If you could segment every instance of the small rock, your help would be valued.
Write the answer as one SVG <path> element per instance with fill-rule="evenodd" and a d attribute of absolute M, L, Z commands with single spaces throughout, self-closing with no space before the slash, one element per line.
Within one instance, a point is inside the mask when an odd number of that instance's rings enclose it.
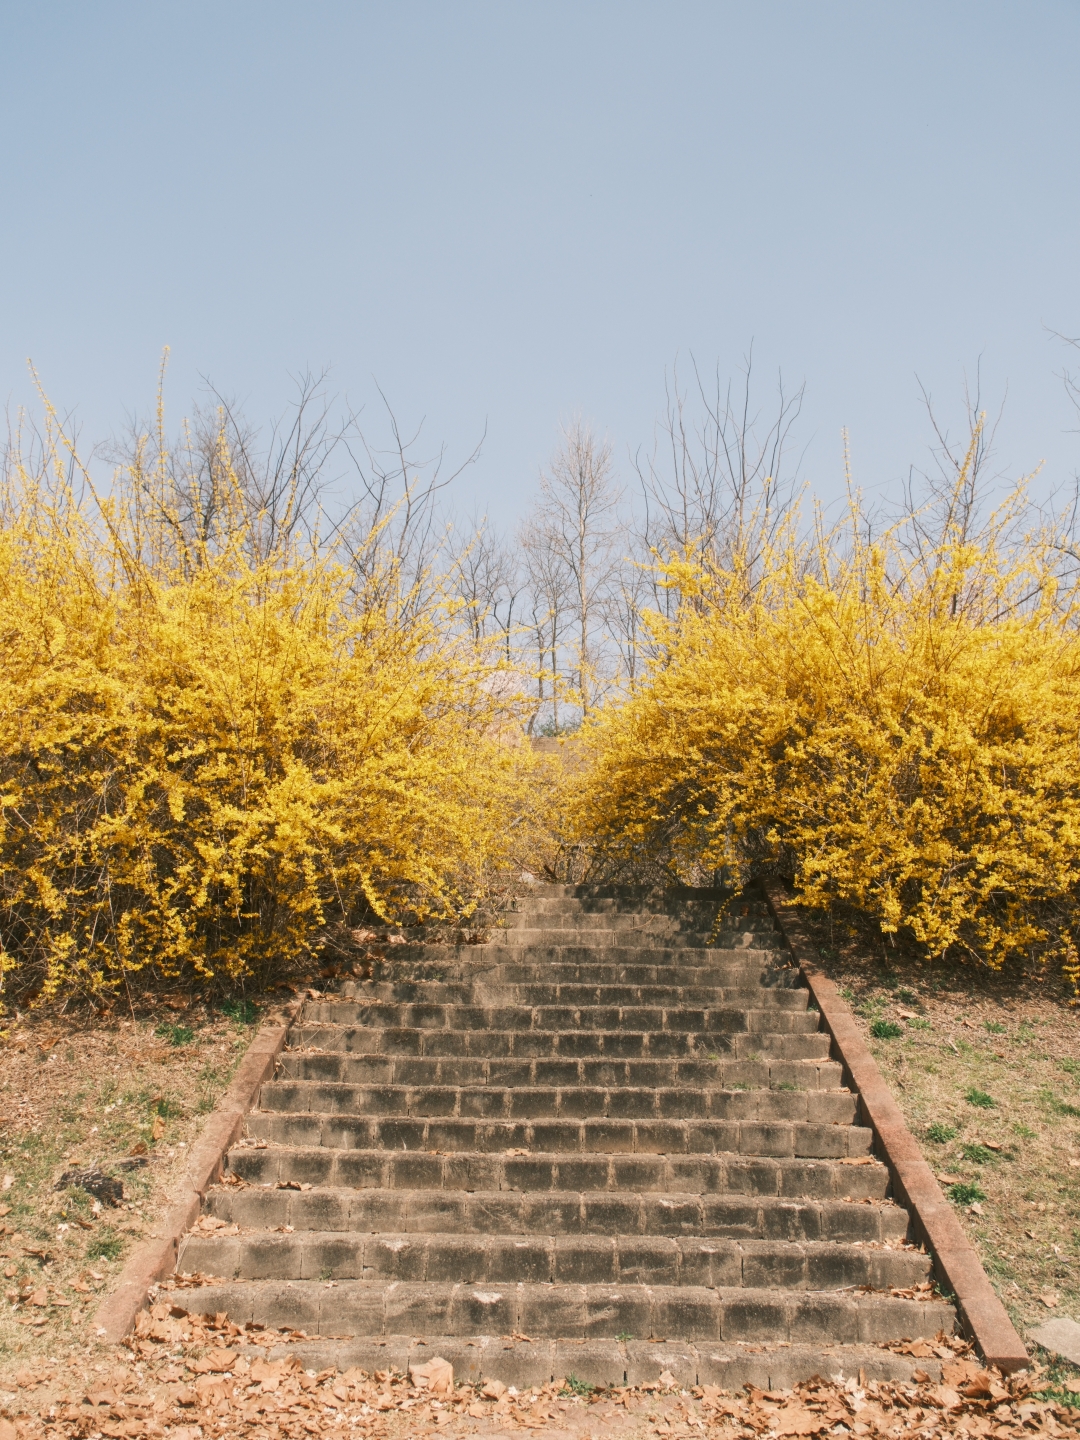
<path fill-rule="evenodd" d="M 1029 1331 L 1029 1337 L 1049 1351 L 1076 1365 L 1080 1365 L 1080 1324 L 1068 1317 L 1060 1316 L 1052 1319 Z"/>

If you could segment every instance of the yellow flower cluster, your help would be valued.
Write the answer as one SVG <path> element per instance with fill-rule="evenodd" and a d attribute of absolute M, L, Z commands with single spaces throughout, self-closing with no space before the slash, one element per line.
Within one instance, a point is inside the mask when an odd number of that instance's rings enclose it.
<path fill-rule="evenodd" d="M 1015 538 L 1022 492 L 993 517 L 975 539 L 948 523 L 930 544 L 918 515 L 874 538 L 856 500 L 838 530 L 805 536 L 792 520 L 776 538 L 722 570 L 688 557 L 661 567 L 682 598 L 674 620 L 650 619 L 657 650 L 644 682 L 626 702 L 595 720 L 588 736 L 592 762 L 577 802 L 577 836 L 595 840 L 611 865 L 662 864 L 683 877 L 718 871 L 744 878 L 759 866 L 793 877 L 805 903 L 819 908 L 842 902 L 876 918 L 883 933 L 902 931 L 929 955 L 966 954 L 996 968 L 1010 955 L 1057 957 L 1074 984 L 1080 976 L 1075 942 L 1080 932 L 1080 655 L 1077 584 L 1062 576 L 1060 537 L 1040 527 Z"/>
<path fill-rule="evenodd" d="M 251 513 L 232 478 L 218 485 L 212 508 L 180 514 L 166 456 L 127 468 L 101 503 L 75 498 L 64 477 L 62 436 L 50 428 L 51 470 L 12 463 L 0 510 L 0 977 L 22 997 L 116 990 L 133 976 L 262 980 L 310 947 L 324 924 L 365 912 L 404 922 L 465 914 L 513 857 L 514 825 L 526 803 L 532 759 L 491 658 L 460 638 L 450 602 L 400 593 L 391 561 L 363 579 L 312 544 L 282 538 L 266 547 L 266 517 Z"/>

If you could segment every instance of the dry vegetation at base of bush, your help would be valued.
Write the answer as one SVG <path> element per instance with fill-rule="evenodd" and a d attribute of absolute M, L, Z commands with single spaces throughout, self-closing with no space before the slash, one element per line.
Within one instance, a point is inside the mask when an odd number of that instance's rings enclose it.
<path fill-rule="evenodd" d="M 1041 1321 L 1063 1314 L 1080 1321 L 1080 1009 L 1070 1004 L 1068 992 L 1042 975 L 1027 976 L 1016 966 L 996 974 L 976 965 L 942 966 L 889 946 L 866 926 L 803 911 L 804 922 L 819 946 L 822 968 L 837 982 L 932 1169 L 951 1198 L 993 1284 L 1022 1336 Z M 1063 1382 L 1080 1391 L 1080 1370 L 1063 1367 Z"/>
<path fill-rule="evenodd" d="M 238 1005 L 231 1016 L 199 1005 L 89 1023 L 42 1014 L 10 1027 L 0 1048 L 0 1264 L 4 1300 L 0 1308 L 0 1363 L 51 1354 L 83 1342 L 98 1298 L 114 1284 L 130 1249 L 154 1228 L 184 1162 L 185 1154 L 225 1087 L 253 1032 L 254 1010 Z M 100 1202 L 80 1187 L 53 1188 L 63 1173 L 94 1169 L 121 1181 L 124 1197 L 120 1206 Z"/>

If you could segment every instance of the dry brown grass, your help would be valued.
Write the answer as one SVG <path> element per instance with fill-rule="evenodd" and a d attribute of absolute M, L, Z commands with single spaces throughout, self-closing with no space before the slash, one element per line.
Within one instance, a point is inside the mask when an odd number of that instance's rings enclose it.
<path fill-rule="evenodd" d="M 177 1002 L 178 1009 L 160 1007 L 153 1016 L 103 1018 L 90 1022 L 46 1015 L 9 1026 L 0 1045 L 0 1175 L 0 1268 L 6 1300 L 0 1308 L 0 1366 L 85 1342 L 96 1295 L 113 1284 L 132 1245 L 154 1229 L 189 1145 L 222 1092 L 253 1030 L 241 1020 Z M 93 1166 L 122 1178 L 126 1198 L 120 1207 L 96 1205 L 81 1188 L 53 1189 L 63 1171 Z M 119 1163 L 142 1146 L 144 1166 L 123 1170 Z"/>

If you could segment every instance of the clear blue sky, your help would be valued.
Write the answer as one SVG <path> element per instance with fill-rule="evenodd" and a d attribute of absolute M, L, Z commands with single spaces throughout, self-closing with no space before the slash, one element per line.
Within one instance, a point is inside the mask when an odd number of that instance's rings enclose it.
<path fill-rule="evenodd" d="M 626 448 L 650 443 L 667 370 L 679 357 L 735 370 L 752 339 L 760 368 L 806 384 L 804 474 L 828 494 L 840 481 L 840 427 L 849 426 L 857 479 L 887 493 L 927 447 L 916 373 L 956 424 L 964 376 L 981 362 L 986 397 L 1009 395 L 998 460 L 1015 471 L 1045 460 L 1047 481 L 1064 482 L 1080 464 L 1080 436 L 1056 375 L 1070 357 L 1047 328 L 1080 335 L 1077 252 L 1080 211 L 1080 7 L 1075 0 L 732 3 L 531 0 L 527 3 L 328 0 L 0 0 L 3 221 L 0 230 L 0 393 L 12 406 L 29 397 L 24 360 L 31 355 L 58 406 L 75 410 L 89 440 L 150 409 L 161 346 L 173 347 L 167 399 L 177 420 L 207 376 L 261 422 L 287 401 L 290 373 L 331 365 L 335 387 L 375 416 L 373 376 L 406 423 L 427 415 L 427 436 L 463 453 L 488 425 L 487 445 L 461 496 L 506 520 L 520 512 L 561 421 L 577 410 L 612 437 L 624 476 Z"/>

